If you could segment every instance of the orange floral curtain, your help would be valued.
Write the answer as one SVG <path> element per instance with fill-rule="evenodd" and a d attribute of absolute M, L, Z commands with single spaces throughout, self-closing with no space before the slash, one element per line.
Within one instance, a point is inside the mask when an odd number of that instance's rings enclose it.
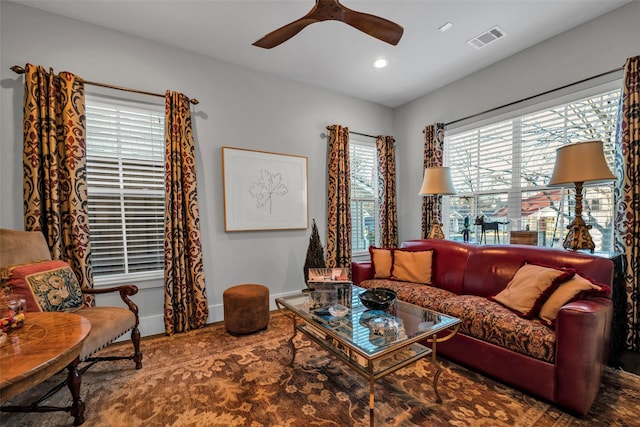
<path fill-rule="evenodd" d="M 23 121 L 23 174 L 24 226 L 26 231 L 43 231 L 53 259 L 60 259 L 68 262 L 76 274 L 81 285 L 86 288 L 93 288 L 87 197 L 85 123 L 85 104 L 84 85 L 82 79 L 69 72 L 62 72 L 56 75 L 50 67 L 48 73 L 43 67 L 27 64 L 25 68 L 24 114 Z M 93 299 L 88 297 L 85 303 L 93 305 Z"/>
<path fill-rule="evenodd" d="M 165 256 L 164 260 L 165 280 L 164 322 L 166 335 L 170 335 L 177 332 L 184 332 L 205 326 L 208 316 L 208 306 L 202 255 L 202 248 L 199 219 L 199 210 L 197 196 L 194 145 L 189 99 L 185 95 L 167 90 L 165 98 L 165 137 L 166 141 L 165 158 Z"/>
<path fill-rule="evenodd" d="M 443 166 L 444 144 L 444 124 L 440 123 L 436 123 L 425 127 L 424 132 L 424 147 L 423 170 L 429 167 L 438 167 Z M 422 208 L 422 219 L 421 234 L 423 239 L 427 238 L 432 223 L 438 222 L 442 212 L 441 201 L 441 195 L 436 196 L 429 196 L 423 197 Z M 420 183 L 423 177 L 421 175 Z"/>
<path fill-rule="evenodd" d="M 638 203 L 640 197 L 640 55 L 627 60 L 625 66 L 623 91 L 616 135 L 616 176 L 621 178 L 616 181 L 615 198 L 617 209 L 614 234 L 615 238 L 616 252 L 623 252 L 624 266 L 624 280 L 626 292 L 627 324 L 626 348 L 638 352 L 640 348 L 640 215 Z"/>
<path fill-rule="evenodd" d="M 396 247 L 398 243 L 397 208 L 396 195 L 396 174 L 395 151 L 395 139 L 391 136 L 378 136 L 376 140 L 377 159 L 378 169 L 378 184 L 380 231 L 380 246 L 385 247 Z"/>
<path fill-rule="evenodd" d="M 350 171 L 349 148 L 349 129 L 336 124 L 327 128 L 330 132 L 329 139 L 328 166 L 328 199 L 327 206 L 328 210 L 327 217 L 328 224 L 327 237 L 327 250 L 326 261 L 327 267 L 351 267 L 351 224 L 350 201 Z"/>

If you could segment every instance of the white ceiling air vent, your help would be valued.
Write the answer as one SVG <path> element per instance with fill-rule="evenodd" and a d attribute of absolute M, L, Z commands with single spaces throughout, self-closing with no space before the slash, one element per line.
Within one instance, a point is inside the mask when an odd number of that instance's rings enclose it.
<path fill-rule="evenodd" d="M 477 49 L 480 49 L 507 35 L 499 26 L 495 26 L 472 39 L 466 42 L 471 46 Z"/>

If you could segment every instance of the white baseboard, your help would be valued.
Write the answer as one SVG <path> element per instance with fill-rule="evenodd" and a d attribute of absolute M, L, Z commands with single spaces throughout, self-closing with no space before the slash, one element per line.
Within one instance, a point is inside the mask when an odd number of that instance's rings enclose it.
<path fill-rule="evenodd" d="M 142 337 L 166 333 L 165 332 L 164 319 L 163 313 L 146 316 L 140 316 L 140 322 L 139 329 Z M 222 304 L 209 305 L 209 316 L 206 324 L 223 321 L 224 319 L 224 309 Z M 276 310 L 275 298 L 298 294 L 301 291 L 292 291 L 270 296 L 270 310 Z M 127 334 L 117 340 L 118 341 L 130 340 L 130 334 Z"/>

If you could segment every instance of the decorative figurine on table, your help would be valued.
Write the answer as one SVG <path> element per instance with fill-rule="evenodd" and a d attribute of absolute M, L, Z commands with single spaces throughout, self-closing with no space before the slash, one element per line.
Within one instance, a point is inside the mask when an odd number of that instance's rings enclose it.
<path fill-rule="evenodd" d="M 464 242 L 468 242 L 469 241 L 470 231 L 470 222 L 468 214 L 464 219 L 464 228 L 462 231 L 463 240 Z"/>

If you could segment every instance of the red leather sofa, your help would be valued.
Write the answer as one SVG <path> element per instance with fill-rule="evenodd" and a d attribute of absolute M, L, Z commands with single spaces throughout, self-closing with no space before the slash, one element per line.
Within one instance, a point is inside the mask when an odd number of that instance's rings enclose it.
<path fill-rule="evenodd" d="M 452 340 L 438 344 L 438 354 L 535 396 L 551 402 L 577 415 L 583 415 L 588 412 L 597 395 L 608 357 L 613 311 L 611 298 L 588 296 L 583 299 L 571 301 L 563 306 L 558 313 L 554 330 L 535 321 L 517 318 L 514 322 L 529 322 L 534 330 L 543 331 L 552 339 L 549 357 L 545 360 L 466 334 L 462 329 Z M 414 251 L 433 249 L 432 285 L 405 283 L 394 283 L 394 279 L 372 280 L 372 262 L 354 262 L 352 266 L 353 283 L 365 287 L 388 287 L 398 290 L 399 299 L 412 299 L 415 304 L 417 294 L 430 292 L 435 286 L 437 292 L 449 295 L 482 297 L 482 304 L 499 304 L 485 299 L 502 291 L 525 261 L 553 267 L 569 267 L 596 282 L 611 286 L 613 278 L 613 264 L 609 259 L 578 252 L 521 245 L 480 246 L 445 240 L 411 240 L 402 243 L 401 248 Z M 423 298 L 421 303 L 437 310 L 448 299 Z"/>

